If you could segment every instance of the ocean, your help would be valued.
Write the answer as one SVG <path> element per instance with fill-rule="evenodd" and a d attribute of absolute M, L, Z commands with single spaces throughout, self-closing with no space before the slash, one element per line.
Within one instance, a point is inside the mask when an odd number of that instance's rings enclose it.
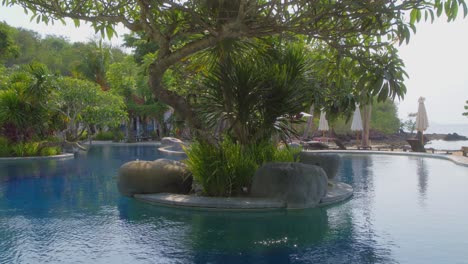
<path fill-rule="evenodd" d="M 425 133 L 427 134 L 438 133 L 442 134 L 455 133 L 466 136 L 468 137 L 468 123 L 466 124 L 430 124 L 430 125 Z"/>
<path fill-rule="evenodd" d="M 441 134 L 456 133 L 459 135 L 468 136 L 468 123 L 466 124 L 430 124 L 425 134 L 429 134 L 436 133 Z M 450 141 L 438 140 L 434 140 L 429 142 L 426 146 L 426 148 L 431 147 L 435 149 L 454 150 L 459 150 L 463 146 L 468 146 L 468 140 L 460 141 Z"/>

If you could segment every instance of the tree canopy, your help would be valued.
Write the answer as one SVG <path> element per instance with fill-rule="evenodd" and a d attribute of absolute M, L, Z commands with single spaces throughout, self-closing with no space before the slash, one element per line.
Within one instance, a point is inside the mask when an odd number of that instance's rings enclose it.
<path fill-rule="evenodd" d="M 468 12 L 465 0 L 444 0 L 424 1 L 420 0 L 386 1 L 377 0 L 361 1 L 350 0 L 336 1 L 310 0 L 285 1 L 235 0 L 230 1 L 216 0 L 189 0 L 185 1 L 169 0 L 154 1 L 142 0 L 121 1 L 109 0 L 62 1 L 56 0 L 4 0 L 3 5 L 19 5 L 32 12 L 32 18 L 39 22 L 52 23 L 65 17 L 73 18 L 77 26 L 81 20 L 90 22 L 96 30 L 109 37 L 115 35 L 114 26 L 120 23 L 156 45 L 158 49 L 155 56 L 148 69 L 149 85 L 155 96 L 163 102 L 170 105 L 196 128 L 202 123 L 189 99 L 169 89 L 163 80 L 166 72 L 195 54 L 227 39 L 242 40 L 278 35 L 287 39 L 290 35 L 301 36 L 318 47 L 327 49 L 332 55 L 334 65 L 339 68 L 346 64 L 352 64 L 355 70 L 352 76 L 358 91 L 364 90 L 366 95 L 376 95 L 381 99 L 403 95 L 405 90 L 401 83 L 404 75 L 402 65 L 392 44 L 408 41 L 412 32 L 416 31 L 415 24 L 421 20 L 432 20 L 445 14 L 449 21 L 456 18 L 460 8 L 465 16 Z M 339 78 L 332 83 L 337 88 L 342 89 L 347 80 Z M 345 98 L 345 106 L 354 104 Z M 363 95 L 351 95 L 357 99 Z"/>

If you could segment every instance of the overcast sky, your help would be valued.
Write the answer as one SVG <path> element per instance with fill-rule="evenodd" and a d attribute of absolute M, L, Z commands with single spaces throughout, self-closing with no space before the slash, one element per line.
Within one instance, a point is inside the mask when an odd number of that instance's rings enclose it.
<path fill-rule="evenodd" d="M 417 26 L 417 34 L 412 36 L 409 45 L 400 47 L 400 56 L 404 60 L 409 78 L 406 82 L 408 91 L 403 101 L 397 101 L 400 118 L 406 119 L 408 113 L 416 112 L 418 108 L 418 99 L 420 95 L 426 98 L 426 107 L 430 122 L 441 124 L 468 124 L 468 119 L 460 114 L 464 111 L 465 100 L 468 100 L 468 20 L 460 18 L 456 21 L 448 24 L 444 19 L 438 19 L 434 24 L 422 23 Z M 37 31 L 43 35 L 50 34 L 64 36 L 72 41 L 86 41 L 94 37 L 94 30 L 83 23 L 80 28 L 75 28 L 72 22 L 67 22 L 67 27 L 58 22 L 53 26 L 30 22 L 30 14 L 26 15 L 22 8 L 0 6 L 0 21 L 4 21 L 13 27 L 21 27 Z M 112 39 L 112 45 L 119 45 L 122 41 L 121 37 Z M 117 32 L 121 36 L 128 31 L 122 27 L 118 27 Z"/>

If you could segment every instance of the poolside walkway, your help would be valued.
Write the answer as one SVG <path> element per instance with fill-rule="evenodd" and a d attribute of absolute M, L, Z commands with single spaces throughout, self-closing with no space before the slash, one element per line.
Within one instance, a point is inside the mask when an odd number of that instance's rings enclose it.
<path fill-rule="evenodd" d="M 458 165 L 464 166 L 468 167 L 468 157 L 463 156 L 461 151 L 455 151 L 451 154 L 437 153 L 428 153 L 410 152 L 404 151 L 401 149 L 396 149 L 393 151 L 385 149 L 386 150 L 364 150 L 350 149 L 344 150 L 332 149 L 327 150 L 303 150 L 309 152 L 322 153 L 326 153 L 361 154 L 367 154 L 390 155 L 415 156 L 432 158 L 449 160 Z"/>

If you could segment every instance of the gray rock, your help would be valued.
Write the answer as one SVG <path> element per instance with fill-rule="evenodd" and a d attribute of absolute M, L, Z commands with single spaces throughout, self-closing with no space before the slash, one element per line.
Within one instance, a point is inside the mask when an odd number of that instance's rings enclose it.
<path fill-rule="evenodd" d="M 254 176 L 251 191 L 251 196 L 256 197 L 262 197 L 282 200 L 287 203 L 287 208 L 308 208 L 317 206 L 323 197 L 326 195 L 328 183 L 326 173 L 321 167 L 299 163 L 268 163 L 258 169 Z"/>
<path fill-rule="evenodd" d="M 161 139 L 161 147 L 167 149 L 174 151 L 183 151 L 183 146 L 186 146 L 186 144 L 182 141 L 179 139 L 171 137 L 165 137 Z"/>
<path fill-rule="evenodd" d="M 315 165 L 319 166 L 323 168 L 327 175 L 328 179 L 334 179 L 337 173 L 341 163 L 341 158 L 339 155 L 335 154 L 318 154 L 311 152 L 301 152 L 300 155 L 299 161 L 302 163 L 311 165 Z"/>
<path fill-rule="evenodd" d="M 185 164 L 177 161 L 165 159 L 159 159 L 154 161 L 133 161 L 125 163 L 119 170 L 118 183 L 118 189 L 123 195 L 130 196 L 137 194 L 162 193 L 162 192 L 175 193 L 180 193 L 185 194 L 191 191 L 192 177 Z"/>

